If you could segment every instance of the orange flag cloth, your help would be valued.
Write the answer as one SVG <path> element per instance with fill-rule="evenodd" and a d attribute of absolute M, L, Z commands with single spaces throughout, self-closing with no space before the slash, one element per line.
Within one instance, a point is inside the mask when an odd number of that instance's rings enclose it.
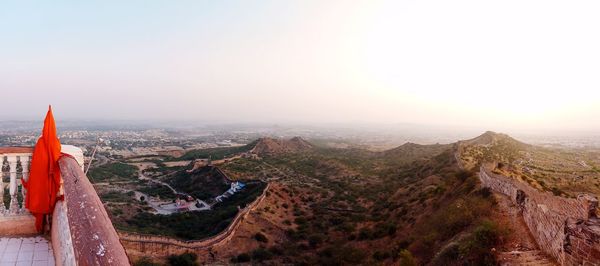
<path fill-rule="evenodd" d="M 36 229 L 40 232 L 42 231 L 44 216 L 53 212 L 55 204 L 57 200 L 57 194 L 59 190 L 61 177 L 58 162 L 61 152 L 61 145 L 57 136 L 55 123 L 51 107 L 49 107 L 44 123 L 42 135 L 35 146 L 32 158 L 28 182 L 23 180 L 23 184 L 27 191 L 25 202 L 26 207 L 36 218 Z"/>

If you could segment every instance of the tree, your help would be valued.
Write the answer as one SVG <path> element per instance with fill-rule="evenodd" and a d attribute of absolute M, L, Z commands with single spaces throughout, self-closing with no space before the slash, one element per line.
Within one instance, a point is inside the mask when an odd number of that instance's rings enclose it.
<path fill-rule="evenodd" d="M 237 257 L 232 258 L 232 262 L 234 263 L 238 263 L 249 262 L 251 259 L 250 255 L 246 253 L 242 253 L 236 256 Z"/>
<path fill-rule="evenodd" d="M 197 259 L 197 254 L 187 252 L 180 255 L 172 255 L 168 257 L 168 261 L 169 265 L 174 266 L 197 266 L 200 264 L 196 261 Z"/>
<path fill-rule="evenodd" d="M 314 248 L 321 244 L 323 241 L 323 240 L 322 236 L 317 234 L 312 234 L 314 235 L 309 236 L 308 240 L 310 247 Z"/>
<path fill-rule="evenodd" d="M 255 239 L 256 240 L 260 242 L 266 243 L 268 242 L 268 238 L 263 234 L 259 232 L 257 233 L 256 233 L 254 237 Z"/>
<path fill-rule="evenodd" d="M 257 261 L 261 261 L 268 260 L 272 258 L 272 254 L 267 250 L 262 248 L 258 248 L 252 252 L 252 259 Z"/>
<path fill-rule="evenodd" d="M 143 257 L 133 264 L 135 266 L 158 266 L 161 264 L 156 263 L 149 258 L 150 257 Z"/>
<path fill-rule="evenodd" d="M 417 264 L 415 259 L 410 252 L 410 251 L 403 249 L 405 250 L 400 251 L 399 258 L 399 265 L 402 266 L 416 266 Z"/>

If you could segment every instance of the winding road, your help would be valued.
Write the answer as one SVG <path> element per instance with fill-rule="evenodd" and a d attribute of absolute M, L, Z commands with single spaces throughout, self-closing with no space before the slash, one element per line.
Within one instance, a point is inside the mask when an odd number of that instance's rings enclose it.
<path fill-rule="evenodd" d="M 172 202 L 154 200 L 154 198 L 142 192 L 133 190 L 134 193 L 137 200 L 141 200 L 142 195 L 150 207 L 151 207 L 159 214 L 167 215 L 175 213 L 180 211 L 179 206 Z M 175 190 L 174 188 L 165 182 L 148 177 L 143 174 L 143 170 L 147 169 L 148 166 L 143 164 L 134 164 L 139 170 L 138 179 L 140 180 L 158 184 L 164 186 L 168 187 L 175 195 L 182 195 L 189 196 L 189 194 Z M 189 203 L 187 211 L 202 211 L 211 209 L 211 205 L 199 199 L 195 199 L 195 203 Z M 201 205 L 201 207 L 196 207 L 197 203 Z"/>

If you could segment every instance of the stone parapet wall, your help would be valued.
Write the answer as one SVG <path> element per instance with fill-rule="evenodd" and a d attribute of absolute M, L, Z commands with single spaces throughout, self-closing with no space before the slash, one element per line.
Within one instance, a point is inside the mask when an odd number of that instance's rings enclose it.
<path fill-rule="evenodd" d="M 600 265 L 600 224 L 596 218 L 596 210 L 599 201 L 593 196 L 583 194 L 575 198 L 565 198 L 556 196 L 549 192 L 539 191 L 526 184 L 504 176 L 495 174 L 482 165 L 479 175 L 483 186 L 488 187 L 496 192 L 507 195 L 520 209 L 524 220 L 539 246 L 541 250 L 550 255 L 563 265 Z"/>
<path fill-rule="evenodd" d="M 564 256 L 564 264 L 569 265 L 577 265 L 581 264 L 586 265 L 600 265 L 600 221 L 596 218 L 592 218 L 587 221 L 568 222 L 567 235 L 564 247 L 565 251 Z"/>
<path fill-rule="evenodd" d="M 51 239 L 52 247 L 56 265 L 71 266 L 77 265 L 74 253 L 74 249 L 73 245 L 68 221 L 66 205 L 63 201 L 57 202 L 52 216 Z"/>
<path fill-rule="evenodd" d="M 77 265 L 130 265 L 128 258 L 110 219 L 104 207 L 93 186 L 85 175 L 81 166 L 73 156 L 62 156 L 59 160 L 59 164 L 63 181 L 64 197 L 60 209 L 56 210 L 58 215 L 56 220 L 57 224 L 55 235 L 65 248 L 72 246 L 72 250 L 61 250 L 61 260 L 57 261 L 57 265 L 63 264 L 64 260 L 73 257 Z M 68 235 L 60 229 L 65 227 L 69 230 L 71 243 L 68 242 Z"/>
<path fill-rule="evenodd" d="M 214 236 L 200 240 L 180 240 L 175 238 L 162 236 L 140 234 L 138 233 L 120 231 L 118 232 L 121 242 L 131 257 L 140 257 L 145 256 L 157 258 L 165 257 L 174 254 L 178 254 L 186 252 L 199 253 L 207 253 L 215 246 L 226 244 L 233 236 L 242 221 L 248 216 L 250 212 L 255 210 L 259 204 L 263 201 L 270 186 L 268 183 L 267 186 L 259 197 L 244 209 L 240 210 L 229 226 L 222 232 Z"/>

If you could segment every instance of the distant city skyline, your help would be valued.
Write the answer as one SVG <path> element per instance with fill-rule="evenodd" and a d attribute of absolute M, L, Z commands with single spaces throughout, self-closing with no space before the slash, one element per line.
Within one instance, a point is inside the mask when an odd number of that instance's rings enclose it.
<path fill-rule="evenodd" d="M 0 11 L 0 90 L 0 120 L 42 120 L 48 104 L 52 104 L 58 121 L 202 121 L 207 123 L 328 124 L 374 124 L 381 125 L 412 124 L 514 132 L 544 131 L 600 132 L 600 78 L 600 37 L 597 33 L 600 26 L 600 3 L 593 1 L 495 1 L 428 1 L 158 1 L 16 2 L 4 3 Z"/>

